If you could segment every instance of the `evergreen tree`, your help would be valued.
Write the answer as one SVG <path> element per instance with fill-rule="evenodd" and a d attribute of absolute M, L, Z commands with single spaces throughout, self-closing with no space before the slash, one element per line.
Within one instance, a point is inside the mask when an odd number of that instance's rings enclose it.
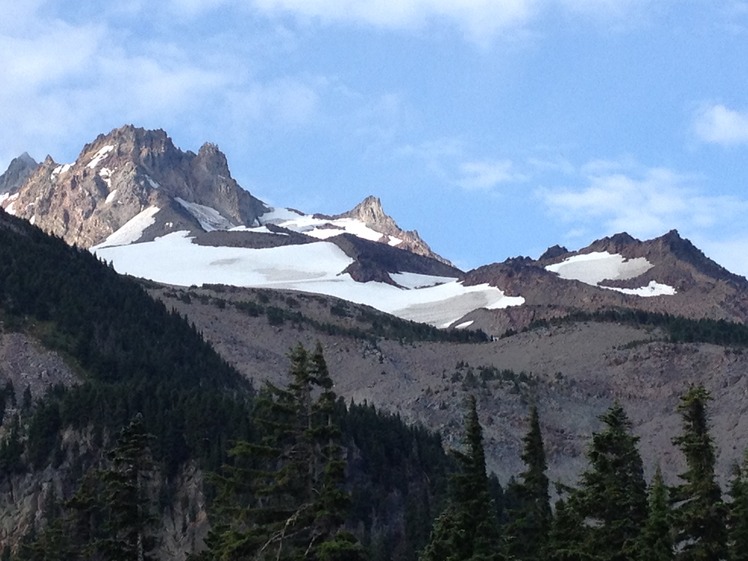
<path fill-rule="evenodd" d="M 333 419 L 336 398 L 320 345 L 311 356 L 300 344 L 291 351 L 290 381 L 286 389 L 267 385 L 258 397 L 254 420 L 262 435 L 256 442 L 240 441 L 232 449 L 233 464 L 225 467 L 217 481 L 220 492 L 214 528 L 207 542 L 208 549 L 203 558 L 219 560 L 252 559 L 335 561 L 364 559 L 363 550 L 352 535 L 341 530 L 349 501 L 348 495 L 343 489 L 345 466 L 340 443 L 340 431 Z"/>
<path fill-rule="evenodd" d="M 496 511 L 491 499 L 485 465 L 485 454 L 483 446 L 482 429 L 478 418 L 475 397 L 470 395 L 466 420 L 465 451 L 455 453 L 459 466 L 458 472 L 453 476 L 448 505 L 435 522 L 429 543 L 420 555 L 420 561 L 491 561 L 501 559 L 498 524 L 495 513 Z"/>
<path fill-rule="evenodd" d="M 725 506 L 722 501 L 720 489 L 714 478 L 715 456 L 713 441 L 709 433 L 707 410 L 707 403 L 711 398 L 704 386 L 692 386 L 683 396 L 678 407 L 683 423 L 683 434 L 673 439 L 673 443 L 680 448 L 685 457 L 687 470 L 679 476 L 684 482 L 673 489 L 671 499 L 674 504 L 674 523 L 675 535 L 674 544 L 677 561 L 719 561 L 727 558 Z"/>
<path fill-rule="evenodd" d="M 583 549 L 584 539 L 584 521 L 576 511 L 569 507 L 568 500 L 561 498 L 555 503 L 555 515 L 552 521 L 546 552 L 548 561 L 592 561 L 598 559 Z M 568 492 L 569 488 L 562 490 Z"/>
<path fill-rule="evenodd" d="M 616 403 L 600 418 L 606 426 L 602 431 L 594 434 L 588 455 L 590 466 L 582 475 L 580 488 L 572 493 L 569 504 L 584 524 L 581 550 L 601 561 L 628 561 L 634 557 L 640 530 L 647 518 L 647 495 L 641 458 L 636 446 L 638 438 L 630 433 L 631 424 L 620 404 Z"/>
<path fill-rule="evenodd" d="M 101 551 L 110 561 L 142 561 L 148 558 L 147 552 L 150 548 L 147 539 L 154 521 L 149 490 L 147 486 L 155 468 L 148 447 L 153 438 L 145 429 L 142 416 L 138 414 L 120 433 L 116 447 L 108 454 L 112 466 L 101 473 L 104 486 L 108 515 L 104 526 L 106 537 L 98 544 Z"/>
<path fill-rule="evenodd" d="M 544 550 L 547 543 L 552 519 L 549 495 L 549 483 L 546 473 L 547 467 L 537 407 L 533 405 L 530 416 L 530 429 L 523 440 L 524 446 L 522 458 L 527 470 L 520 474 L 520 482 L 514 484 L 513 493 L 519 505 L 509 512 L 511 522 L 506 529 L 506 550 L 509 558 L 531 561 L 538 561 L 544 558 Z"/>
<path fill-rule="evenodd" d="M 647 520 L 642 530 L 638 554 L 639 561 L 672 561 L 674 554 L 670 523 L 670 511 L 668 501 L 668 490 L 663 480 L 661 471 L 658 465 L 649 493 L 649 511 Z"/>
<path fill-rule="evenodd" d="M 728 518 L 728 560 L 733 561 L 748 561 L 748 453 L 746 453 L 743 463 L 734 467 L 734 471 L 730 486 L 730 494 L 732 501 L 729 505 Z"/>

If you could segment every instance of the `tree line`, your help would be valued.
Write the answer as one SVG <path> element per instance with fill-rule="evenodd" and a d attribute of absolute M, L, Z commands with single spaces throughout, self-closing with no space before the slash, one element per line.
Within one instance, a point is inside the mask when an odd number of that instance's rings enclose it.
<path fill-rule="evenodd" d="M 667 486 L 658 467 L 649 486 L 645 480 L 642 460 L 637 449 L 638 437 L 632 434 L 630 421 L 621 405 L 615 402 L 600 418 L 604 427 L 592 436 L 587 453 L 588 466 L 581 475 L 576 486 L 559 486 L 557 502 L 551 507 L 546 462 L 537 408 L 531 409 L 529 430 L 525 438 L 522 459 L 527 467 L 504 491 L 504 512 L 497 512 L 490 494 L 490 480 L 486 473 L 481 431 L 474 398 L 470 399 L 466 416 L 464 451 L 456 454 L 460 468 L 452 478 L 448 505 L 434 523 L 429 541 L 419 556 L 419 561 L 721 561 L 740 561 L 748 559 L 748 459 L 740 466 L 735 466 L 727 499 L 715 479 L 715 449 L 709 430 L 707 409 L 710 396 L 703 386 L 693 386 L 682 396 L 678 408 L 682 421 L 682 432 L 672 440 L 684 455 L 686 468 L 675 485 Z"/>

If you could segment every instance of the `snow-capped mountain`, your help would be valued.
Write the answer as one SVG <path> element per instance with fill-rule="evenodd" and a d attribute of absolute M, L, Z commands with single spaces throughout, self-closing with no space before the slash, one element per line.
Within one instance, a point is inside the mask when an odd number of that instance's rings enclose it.
<path fill-rule="evenodd" d="M 624 233 L 604 239 L 574 253 L 555 245 L 536 260 L 521 256 L 464 273 L 432 251 L 416 232 L 403 230 L 385 213 L 378 198 L 370 196 L 350 211 L 333 215 L 307 214 L 294 209 L 272 208 L 252 195 L 233 180 L 225 157 L 214 144 L 204 144 L 196 154 L 178 149 L 164 131 L 151 131 L 125 125 L 85 146 L 74 163 L 59 165 L 49 156 L 39 165 L 26 154 L 15 160 L 0 180 L 0 204 L 8 212 L 24 218 L 71 243 L 90 249 L 121 272 L 169 284 L 185 286 L 215 284 L 286 289 L 324 294 L 367 305 L 404 318 L 444 327 L 481 328 L 493 335 L 577 311 L 629 308 L 686 316 L 745 321 L 748 317 L 748 281 L 715 264 L 675 231 L 653 240 L 639 241 Z"/>

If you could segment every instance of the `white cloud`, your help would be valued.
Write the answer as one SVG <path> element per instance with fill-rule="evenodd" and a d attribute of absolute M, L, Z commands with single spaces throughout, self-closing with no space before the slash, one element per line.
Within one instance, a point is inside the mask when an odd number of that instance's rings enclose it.
<path fill-rule="evenodd" d="M 536 194 L 546 206 L 549 212 L 576 229 L 581 228 L 595 230 L 600 234 L 609 234 L 625 231 L 637 237 L 645 238 L 659 235 L 673 228 L 691 231 L 705 231 L 734 220 L 741 220 L 741 216 L 748 210 L 748 202 L 731 196 L 713 196 L 705 194 L 696 186 L 696 178 L 680 174 L 665 168 L 627 169 L 623 171 L 587 175 L 584 179 L 586 186 L 575 188 L 544 188 L 536 190 Z"/>
<path fill-rule="evenodd" d="M 693 125 L 694 131 L 698 138 L 705 142 L 726 145 L 744 144 L 748 143 L 748 111 L 739 111 L 731 109 L 721 104 L 713 104 L 701 107 L 696 113 Z"/>
<path fill-rule="evenodd" d="M 391 29 L 419 29 L 434 21 L 445 21 L 456 25 L 470 40 L 483 43 L 500 34 L 523 26 L 533 19 L 541 2 L 540 0 L 254 0 L 253 5 L 261 12 L 272 15 L 290 14 L 299 18 L 318 19 L 327 23 L 351 23 Z"/>
<path fill-rule="evenodd" d="M 460 176 L 456 181 L 457 185 L 467 190 L 491 190 L 500 184 L 513 181 L 521 181 L 526 178 L 522 175 L 515 171 L 513 163 L 509 160 L 500 160 L 498 161 L 473 161 L 462 163 L 459 167 Z"/>

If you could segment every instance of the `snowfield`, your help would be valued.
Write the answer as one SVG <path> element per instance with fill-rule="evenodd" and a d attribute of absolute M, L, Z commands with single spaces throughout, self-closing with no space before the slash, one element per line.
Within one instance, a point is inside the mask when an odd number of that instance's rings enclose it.
<path fill-rule="evenodd" d="M 160 211 L 159 207 L 154 206 L 150 206 L 131 219 L 123 226 L 109 236 L 105 241 L 98 245 L 90 249 L 96 254 L 100 248 L 130 244 L 136 242 L 147 228 L 155 223 L 155 215 Z M 109 196 L 113 197 L 117 190 L 115 189 Z M 106 202 L 111 202 L 108 197 Z"/>
<path fill-rule="evenodd" d="M 344 218 L 332 220 L 317 218 L 312 215 L 303 214 L 289 209 L 280 208 L 269 211 L 258 218 L 262 224 L 272 224 L 319 239 L 326 239 L 344 233 L 349 233 L 371 241 L 379 241 L 384 235 L 370 228 L 360 221 L 352 218 Z M 403 240 L 389 235 L 388 244 L 392 246 L 398 246 Z"/>
<path fill-rule="evenodd" d="M 207 232 L 219 230 L 227 230 L 233 228 L 235 225 L 222 215 L 216 209 L 207 206 L 189 202 L 177 196 L 175 200 L 191 214 L 199 223 L 202 228 Z"/>
<path fill-rule="evenodd" d="M 575 280 L 604 289 L 617 291 L 626 294 L 647 297 L 676 294 L 676 289 L 670 286 L 652 281 L 646 286 L 633 289 L 605 286 L 600 283 L 607 280 L 626 280 L 636 278 L 651 269 L 653 265 L 645 258 L 626 259 L 621 254 L 612 254 L 608 252 L 593 252 L 569 257 L 560 262 L 546 266 L 546 270 L 558 274 L 562 279 Z"/>
<path fill-rule="evenodd" d="M 113 245 L 110 240 L 92 249 L 98 257 L 112 263 L 118 272 L 180 286 L 214 284 L 296 290 L 333 296 L 357 303 L 365 304 L 400 317 L 443 327 L 449 326 L 467 313 L 478 308 L 498 309 L 524 304 L 523 297 L 508 297 L 499 289 L 488 285 L 466 286 L 454 278 L 402 273 L 393 275 L 393 279 L 406 289 L 379 282 L 358 283 L 342 271 L 354 261 L 335 244 L 323 240 L 309 244 L 257 249 L 202 246 L 193 243 L 187 232 L 175 232 L 150 242 L 127 245 Z M 139 224 L 133 224 L 133 232 L 146 221 L 144 216 Z"/>

